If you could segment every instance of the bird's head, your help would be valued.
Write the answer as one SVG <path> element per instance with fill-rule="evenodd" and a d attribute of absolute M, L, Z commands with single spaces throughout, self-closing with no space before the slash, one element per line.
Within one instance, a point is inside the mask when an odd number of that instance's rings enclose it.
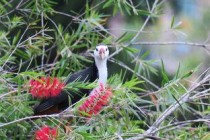
<path fill-rule="evenodd" d="M 107 46 L 105 45 L 100 45 L 96 46 L 96 47 L 94 51 L 94 57 L 101 60 L 107 59 L 109 55 L 109 51 Z"/>

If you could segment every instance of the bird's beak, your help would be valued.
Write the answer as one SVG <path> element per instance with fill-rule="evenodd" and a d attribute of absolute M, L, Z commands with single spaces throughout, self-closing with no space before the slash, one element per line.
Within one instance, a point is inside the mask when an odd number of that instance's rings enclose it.
<path fill-rule="evenodd" d="M 102 60 L 105 58 L 105 49 L 101 48 L 99 51 L 99 55 Z"/>

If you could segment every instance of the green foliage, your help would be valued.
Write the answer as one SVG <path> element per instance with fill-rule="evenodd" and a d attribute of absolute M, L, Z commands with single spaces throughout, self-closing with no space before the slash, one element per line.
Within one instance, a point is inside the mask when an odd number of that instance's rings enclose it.
<path fill-rule="evenodd" d="M 139 33 L 144 32 L 144 29 L 132 31 L 127 30 L 119 36 L 115 36 L 109 29 L 108 23 L 111 17 L 120 13 L 124 16 L 135 16 L 142 20 L 147 16 L 153 20 L 160 14 L 161 3 L 157 2 L 153 12 L 150 7 L 155 3 L 152 1 L 142 1 L 138 2 L 129 0 L 116 0 L 96 1 L 83 3 L 79 3 L 83 8 L 76 7 L 77 11 L 70 9 L 63 9 L 61 13 L 59 7 L 63 3 L 59 1 L 46 0 L 14 1 L 10 2 L 3 0 L 0 3 L 0 105 L 0 139 L 33 139 L 35 131 L 43 125 L 47 125 L 58 128 L 59 139 L 83 139 L 87 140 L 108 139 L 124 139 L 134 137 L 140 134 L 144 137 L 149 127 L 153 125 L 156 120 L 160 120 L 161 116 L 167 115 L 157 127 L 157 132 L 156 136 L 168 139 L 209 139 L 209 134 L 204 115 L 208 118 L 210 109 L 209 106 L 209 89 L 208 77 L 204 74 L 199 77 L 200 80 L 207 78 L 205 82 L 201 83 L 197 80 L 195 85 L 189 82 L 190 78 L 194 78 L 200 68 L 195 61 L 192 68 L 183 71 L 181 61 L 176 72 L 172 75 L 168 73 L 167 68 L 163 60 L 150 59 L 150 51 L 141 49 L 138 45 L 130 41 Z M 101 43 L 110 44 L 110 53 L 118 54 L 109 60 L 112 62 L 108 82 L 109 87 L 113 89 L 113 95 L 108 105 L 103 107 L 100 113 L 90 118 L 85 118 L 78 113 L 78 108 L 87 97 L 83 97 L 82 100 L 71 106 L 59 116 L 42 116 L 38 119 L 33 119 L 33 107 L 41 100 L 33 98 L 29 92 L 29 79 L 38 79 L 44 76 L 57 77 L 65 82 L 71 74 L 80 70 L 86 67 L 93 61 L 88 58 L 96 45 Z M 97 81 L 90 83 L 79 82 L 77 80 L 65 86 L 65 90 L 78 91 L 78 89 L 91 89 L 97 86 Z M 176 17 L 173 15 L 169 29 L 179 31 L 180 22 L 176 23 Z M 178 107 L 169 114 L 164 114 L 166 110 L 174 107 Z M 65 0 L 65 4 L 69 4 L 75 6 L 77 1 L 69 1 Z M 183 102 L 183 95 L 189 95 L 188 101 Z M 64 130 L 65 125 L 70 127 L 69 133 Z M 193 122 L 199 116 L 204 120 Z M 152 80 L 155 77 L 159 78 L 154 84 Z M 111 10 L 107 15 L 106 10 Z M 145 39 L 140 35 L 140 39 Z M 191 119 L 192 122 L 186 122 Z M 64 117 L 68 115 L 71 117 Z"/>
<path fill-rule="evenodd" d="M 138 9 L 134 8 L 136 7 L 134 6 L 132 1 L 124 0 L 109 0 L 104 4 L 103 8 L 106 8 L 112 6 L 114 2 L 114 11 L 113 13 L 115 14 L 119 11 L 122 13 L 126 12 L 127 13 L 130 15 L 134 14 L 137 15 L 138 15 Z M 132 10 L 132 14 L 131 12 Z"/>

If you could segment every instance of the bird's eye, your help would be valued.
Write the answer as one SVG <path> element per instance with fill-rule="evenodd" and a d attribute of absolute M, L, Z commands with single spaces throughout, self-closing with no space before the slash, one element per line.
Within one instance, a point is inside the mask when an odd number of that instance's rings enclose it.
<path fill-rule="evenodd" d="M 106 52 L 108 50 L 106 47 Z"/>
<path fill-rule="evenodd" d="M 98 51 L 97 47 L 96 50 L 97 51 Z"/>

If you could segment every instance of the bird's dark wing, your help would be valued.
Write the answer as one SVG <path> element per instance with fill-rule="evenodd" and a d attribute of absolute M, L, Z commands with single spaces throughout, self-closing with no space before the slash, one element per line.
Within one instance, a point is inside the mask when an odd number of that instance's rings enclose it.
<path fill-rule="evenodd" d="M 96 81 L 96 79 L 98 75 L 98 71 L 96 65 L 95 67 L 95 63 L 93 64 L 89 67 L 81 71 L 75 73 L 70 76 L 66 83 L 67 84 L 74 81 L 78 79 L 78 81 L 82 81 L 86 82 L 88 81 L 93 82 L 95 79 Z"/>
<path fill-rule="evenodd" d="M 54 107 L 62 111 L 62 110 L 66 109 L 69 105 L 69 103 L 73 104 L 80 100 L 84 95 L 88 93 L 88 90 L 82 89 L 77 92 L 69 91 L 67 91 L 63 90 L 58 96 L 49 98 L 42 101 L 36 106 L 35 106 L 34 110 L 34 114 L 36 115 L 41 114 L 45 114 L 42 112 L 44 112 Z M 76 79 L 77 81 L 81 81 L 88 82 L 86 81 L 92 82 L 96 80 L 98 73 L 97 69 L 95 65 L 96 64 L 94 64 L 89 67 L 81 71 L 75 73 L 70 76 L 66 82 L 66 84 L 71 83 L 69 82 L 74 82 Z M 70 101 L 69 102 L 69 97 L 72 100 Z M 49 114 L 53 114 L 51 113 L 46 113 Z M 71 96 L 68 96 L 69 95 Z"/>
<path fill-rule="evenodd" d="M 48 110 L 54 107 L 55 107 L 60 110 L 63 108 L 67 108 L 69 103 L 68 98 L 68 94 L 62 91 L 59 95 L 55 97 L 51 97 L 47 99 L 41 101 L 38 105 L 34 107 L 34 113 L 35 115 L 46 114 L 44 113 L 42 113 L 46 111 L 49 112 Z M 46 113 L 48 114 L 53 114 L 51 113 Z"/>

